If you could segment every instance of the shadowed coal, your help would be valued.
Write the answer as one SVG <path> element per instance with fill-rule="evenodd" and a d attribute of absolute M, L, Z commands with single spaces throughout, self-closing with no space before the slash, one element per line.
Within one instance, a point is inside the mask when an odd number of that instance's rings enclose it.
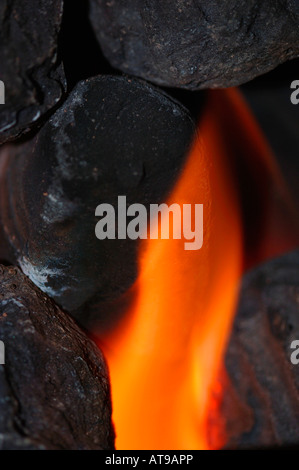
<path fill-rule="evenodd" d="M 225 418 L 228 441 L 227 446 L 233 448 L 254 448 L 297 445 L 299 430 L 299 366 L 292 363 L 291 356 L 293 351 L 291 347 L 293 341 L 299 339 L 299 251 L 297 250 L 265 263 L 249 272 L 243 280 L 239 306 L 226 357 L 226 367 L 229 377 L 229 386 L 223 403 L 222 414 Z"/>
<path fill-rule="evenodd" d="M 95 296 L 104 299 L 115 298 L 131 286 L 137 275 L 137 260 L 139 240 L 98 240 L 95 235 L 95 227 L 98 220 L 95 216 L 95 208 L 102 203 L 111 204 L 117 211 L 118 195 L 126 196 L 128 205 L 139 203 L 148 208 L 150 204 L 163 202 L 173 186 L 188 154 L 195 130 L 194 124 L 187 110 L 177 102 L 155 88 L 141 81 L 124 77 L 100 76 L 79 83 L 61 108 L 56 112 L 33 140 L 22 145 L 10 147 L 3 156 L 3 165 L 0 200 L 2 222 L 13 256 L 8 256 L 10 260 L 19 264 L 24 272 L 39 288 L 56 300 L 58 304 L 69 311 L 74 311 Z M 0 253 L 0 259 L 6 259 L 7 253 Z"/>
<path fill-rule="evenodd" d="M 0 106 L 0 144 L 17 137 L 28 130 L 39 121 L 40 117 L 58 103 L 66 86 L 63 69 L 57 54 L 57 39 L 62 17 L 63 0 L 12 0 L 0 2 L 0 78 L 5 86 L 5 104 Z"/>
<path fill-rule="evenodd" d="M 99 42 L 105 55 L 113 66 L 123 71 L 143 78 L 163 86 L 193 89 L 236 86 L 272 69 L 281 63 L 298 56 L 299 52 L 299 9 L 297 1 L 289 0 L 283 2 L 279 0 L 235 0 L 227 2 L 220 0 L 162 0 L 90 0 L 91 4 L 90 18 Z"/>
<path fill-rule="evenodd" d="M 107 369 L 101 352 L 85 335 L 70 317 L 62 311 L 25 276 L 17 268 L 0 266 L 0 340 L 5 346 L 5 365 L 0 367 L 0 450 L 54 449 L 67 450 L 89 450 L 114 449 L 114 433 L 111 421 L 111 412 L 110 389 Z"/>

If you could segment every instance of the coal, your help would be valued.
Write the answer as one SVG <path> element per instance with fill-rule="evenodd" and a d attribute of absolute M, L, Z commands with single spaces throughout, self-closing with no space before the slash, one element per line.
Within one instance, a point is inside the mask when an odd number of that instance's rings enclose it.
<path fill-rule="evenodd" d="M 141 202 L 147 209 L 150 204 L 163 202 L 171 189 L 188 154 L 195 127 L 187 110 L 167 95 L 141 81 L 125 77 L 100 76 L 79 83 L 66 101 L 32 141 L 20 146 L 12 146 L 2 154 L 2 178 L 0 186 L 0 216 L 11 251 L 0 249 L 0 258 L 17 263 L 36 285 L 69 312 L 74 312 L 95 296 L 103 300 L 115 298 L 129 288 L 137 277 L 139 240 L 121 239 L 97 240 L 94 229 L 100 218 L 95 216 L 96 207 L 105 202 L 117 208 L 118 196 L 126 196 L 128 205 Z"/>
<path fill-rule="evenodd" d="M 62 18 L 63 0 L 2 0 L 0 7 L 0 79 L 5 83 L 5 105 L 0 105 L 0 144 L 17 137 L 26 132 L 39 122 L 40 118 L 49 110 L 58 103 L 66 87 L 63 69 L 57 50 L 58 35 Z"/>
<path fill-rule="evenodd" d="M 99 349 L 85 335 L 70 317 L 62 311 L 24 275 L 16 267 L 5 267 L 0 265 L 0 339 L 5 345 L 5 365 L 0 365 L 0 450 L 30 449 L 87 450 L 114 449 L 114 433 L 111 422 L 110 386 L 105 361 Z"/>
<path fill-rule="evenodd" d="M 246 275 L 243 282 L 239 307 L 226 357 L 226 368 L 229 378 L 229 385 L 224 398 L 222 413 L 225 418 L 228 438 L 227 448 L 260 448 L 298 445 L 299 427 L 299 365 L 292 364 L 291 355 L 294 351 L 291 347 L 292 342 L 299 339 L 299 250 L 262 264 Z"/>
<path fill-rule="evenodd" d="M 288 0 L 284 2 L 277 0 L 235 0 L 228 2 L 221 0 L 162 0 L 91 0 L 90 19 L 99 42 L 105 55 L 113 66 L 123 71 L 143 78 L 160 85 L 170 87 L 180 87 L 193 90 L 214 87 L 228 87 L 238 85 L 266 72 L 287 60 L 297 57 L 299 53 L 299 12 L 298 1 Z"/>

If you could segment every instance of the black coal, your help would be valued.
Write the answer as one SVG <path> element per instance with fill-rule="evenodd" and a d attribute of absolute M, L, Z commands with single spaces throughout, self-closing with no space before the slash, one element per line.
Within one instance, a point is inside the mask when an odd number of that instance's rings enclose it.
<path fill-rule="evenodd" d="M 32 142 L 7 149 L 1 183 L 0 195 L 1 219 L 12 254 L 0 250 L 0 258 L 17 262 L 33 281 L 68 311 L 75 311 L 95 295 L 104 298 L 116 297 L 130 286 L 136 278 L 139 240 L 98 240 L 95 235 L 95 226 L 99 219 L 95 217 L 96 207 L 102 203 L 109 203 L 117 208 L 118 196 L 123 195 L 127 196 L 127 204 L 141 203 L 147 207 L 152 204 L 164 201 L 173 184 L 188 153 L 195 129 L 193 121 L 185 108 L 158 90 L 140 81 L 124 77 L 101 76 L 80 83 Z"/>
<path fill-rule="evenodd" d="M 234 86 L 245 82 L 272 69 L 283 62 L 299 55 L 299 1 L 288 0 L 283 2 L 279 0 L 235 0 L 231 1 L 211 0 L 90 0 L 91 6 L 90 18 L 104 53 L 114 67 L 163 86 L 188 88 L 194 90 L 204 88 Z"/>
<path fill-rule="evenodd" d="M 0 266 L 0 339 L 5 345 L 6 366 L 0 366 L 0 449 L 112 449 L 114 444 L 114 434 L 111 422 L 110 388 L 107 369 L 101 352 L 85 335 L 68 315 L 64 313 L 24 275 L 17 268 Z"/>
<path fill-rule="evenodd" d="M 291 363 L 291 355 L 293 351 L 290 347 L 293 341 L 299 339 L 299 250 L 269 261 L 254 269 L 244 277 L 238 311 L 226 356 L 226 367 L 231 383 L 223 404 L 222 414 L 225 418 L 229 440 L 227 446 L 240 448 L 269 447 L 298 444 L 299 426 L 299 402 L 298 398 L 299 380 L 299 366 Z"/>
<path fill-rule="evenodd" d="M 63 0 L 2 0 L 0 6 L 0 79 L 5 83 L 5 105 L 1 105 L 0 114 L 0 144 L 18 136 L 35 126 L 43 114 L 57 104 L 61 97 L 66 86 L 62 64 L 57 53 L 57 42 L 62 16 Z"/>

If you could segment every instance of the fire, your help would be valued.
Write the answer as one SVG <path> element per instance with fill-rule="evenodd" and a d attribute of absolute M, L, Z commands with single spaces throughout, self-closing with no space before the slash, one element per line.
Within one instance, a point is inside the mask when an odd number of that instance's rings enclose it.
<path fill-rule="evenodd" d="M 223 392 L 217 381 L 236 308 L 239 281 L 243 270 L 243 255 L 242 226 L 236 177 L 232 170 L 231 149 L 223 129 L 227 124 L 225 120 L 235 120 L 247 147 L 246 137 L 257 157 L 262 154 L 265 162 L 269 158 L 268 150 L 250 118 L 246 107 L 237 91 L 233 90 L 211 92 L 198 126 L 198 131 L 191 151 L 181 175 L 167 202 L 183 204 L 203 204 L 203 247 L 197 251 L 184 251 L 184 240 L 144 240 L 140 256 L 140 273 L 134 289 L 136 295 L 134 304 L 113 331 L 101 338 L 101 346 L 107 359 L 111 375 L 114 421 L 117 435 L 116 444 L 117 449 L 177 449 L 181 450 L 219 448 L 225 443 L 225 436 L 220 429 L 214 429 L 210 417 L 216 411 Z M 226 119 L 223 114 L 214 111 L 224 106 L 227 112 Z"/>

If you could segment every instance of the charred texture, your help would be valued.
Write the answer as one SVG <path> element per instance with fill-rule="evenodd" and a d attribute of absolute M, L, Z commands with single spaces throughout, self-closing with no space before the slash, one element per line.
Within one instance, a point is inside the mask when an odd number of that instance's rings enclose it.
<path fill-rule="evenodd" d="M 90 341 L 70 317 L 65 314 L 47 297 L 33 285 L 31 281 L 22 274 L 18 268 L 0 266 L 0 339 L 5 345 L 5 365 L 0 365 L 0 450 L 13 449 L 113 449 L 114 436 L 111 420 L 110 390 L 106 366 L 102 355 L 94 343 Z"/>
<path fill-rule="evenodd" d="M 194 90 L 204 88 L 234 86 L 245 82 L 272 69 L 281 63 L 299 55 L 299 0 L 281 0 L 235 0 L 227 2 L 220 0 L 102 0 L 90 0 L 91 4 L 90 18 L 104 53 L 113 66 L 127 73 L 133 74 L 163 86 L 188 88 Z"/>
<path fill-rule="evenodd" d="M 1 252 L 0 259 L 14 258 L 34 283 L 66 309 L 72 312 L 96 295 L 104 299 L 116 297 L 133 283 L 137 274 L 137 256 L 140 240 L 116 239 L 97 240 L 95 233 L 95 227 L 100 218 L 95 216 L 96 207 L 102 203 L 110 203 L 117 210 L 118 196 L 127 196 L 127 206 L 138 202 L 146 206 L 163 201 L 167 193 L 172 187 L 187 154 L 193 137 L 194 125 L 186 109 L 158 90 L 140 81 L 123 77 L 101 76 L 80 83 L 32 142 L 5 150 L 7 157 L 2 159 L 3 164 L 0 201 L 3 226 L 14 256 Z"/>
<path fill-rule="evenodd" d="M 229 377 L 229 388 L 226 394 L 222 411 L 227 420 L 228 447 L 246 448 L 269 447 L 298 444 L 299 426 L 299 365 L 292 365 L 290 358 L 292 353 L 291 342 L 299 339 L 299 250 L 266 263 L 246 275 L 243 283 L 239 308 L 226 357 L 226 367 Z"/>
<path fill-rule="evenodd" d="M 65 82 L 63 69 L 57 54 L 57 46 L 58 34 L 62 17 L 63 0 L 4 0 L 0 3 L 0 79 L 5 83 L 5 105 L 0 105 L 0 144 L 17 137 L 32 127 L 44 113 L 54 106 L 60 99 L 65 88 Z"/>

